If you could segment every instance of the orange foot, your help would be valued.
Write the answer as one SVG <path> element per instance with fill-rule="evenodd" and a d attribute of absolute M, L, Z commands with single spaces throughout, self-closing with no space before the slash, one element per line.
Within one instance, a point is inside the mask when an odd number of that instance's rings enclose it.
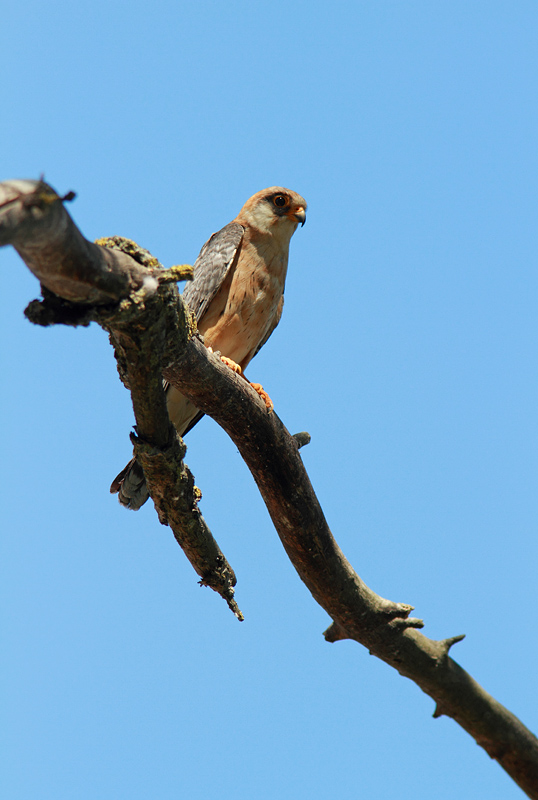
<path fill-rule="evenodd" d="M 220 360 L 234 372 L 242 376 L 242 368 L 236 362 L 229 358 L 225 356 L 220 355 Z"/>
<path fill-rule="evenodd" d="M 251 387 L 255 390 L 264 402 L 268 410 L 269 411 L 273 411 L 274 405 L 271 399 L 267 393 L 260 384 L 256 383 L 250 383 L 249 381 Z"/>
<path fill-rule="evenodd" d="M 234 372 L 242 376 L 263 400 L 268 410 L 272 412 L 274 405 L 270 397 L 260 384 L 256 383 L 250 383 L 243 373 L 241 366 L 231 359 L 216 352 L 221 361 Z M 208 350 L 213 353 L 214 352 L 210 346 Z"/>

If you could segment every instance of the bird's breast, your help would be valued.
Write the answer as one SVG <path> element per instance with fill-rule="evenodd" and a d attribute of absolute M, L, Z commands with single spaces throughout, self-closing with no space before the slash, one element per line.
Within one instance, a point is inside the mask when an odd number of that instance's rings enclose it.
<path fill-rule="evenodd" d="M 274 326 L 280 300 L 283 294 L 287 267 L 287 252 L 270 253 L 270 248 L 263 249 L 255 246 L 246 246 L 242 251 L 234 269 L 229 272 L 199 324 L 199 328 L 205 339 L 207 345 L 227 356 L 245 368 L 267 334 Z"/>

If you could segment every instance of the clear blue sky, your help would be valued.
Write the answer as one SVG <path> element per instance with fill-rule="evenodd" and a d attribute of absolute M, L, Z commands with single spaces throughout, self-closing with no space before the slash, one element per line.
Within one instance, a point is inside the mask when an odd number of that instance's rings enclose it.
<path fill-rule="evenodd" d="M 413 604 L 432 639 L 467 633 L 452 655 L 491 693 L 538 732 L 537 510 L 536 233 L 538 169 L 538 5 L 534 2 L 225 2 L 30 2 L 3 9 L 0 157 L 2 178 L 45 176 L 59 192 L 78 192 L 70 210 L 87 238 L 117 234 L 134 238 L 167 265 L 193 261 L 207 237 L 232 219 L 251 193 L 277 183 L 298 191 L 309 200 L 308 222 L 293 238 L 283 322 L 248 372 L 268 390 L 287 428 L 313 435 L 303 457 L 334 534 L 362 578 L 384 597 Z M 518 799 L 522 793 L 453 720 L 432 720 L 433 702 L 416 687 L 352 642 L 326 644 L 321 634 L 330 621 L 302 585 L 287 559 L 248 471 L 224 433 L 207 418 L 189 435 L 187 460 L 203 492 L 202 511 L 238 576 L 237 598 L 247 620 L 240 625 L 217 595 L 201 587 L 185 558 L 148 503 L 138 514 L 126 512 L 108 492 L 110 481 L 130 456 L 129 432 L 133 419 L 129 396 L 117 379 L 112 352 L 101 329 L 36 329 L 21 311 L 38 293 L 38 283 L 11 249 L 0 253 L 4 282 L 2 324 L 2 685 L 3 793 L 12 800 L 193 800 L 224 795 L 239 800 Z"/>

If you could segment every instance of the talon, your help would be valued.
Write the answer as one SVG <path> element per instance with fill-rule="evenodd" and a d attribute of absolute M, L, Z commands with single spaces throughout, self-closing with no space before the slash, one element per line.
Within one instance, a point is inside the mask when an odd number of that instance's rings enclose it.
<path fill-rule="evenodd" d="M 250 383 L 250 385 L 258 394 L 264 402 L 268 410 L 268 411 L 272 411 L 274 407 L 273 402 L 267 393 L 260 384 L 256 383 Z"/>
<path fill-rule="evenodd" d="M 242 368 L 236 362 L 229 358 L 225 356 L 220 355 L 220 360 L 234 372 L 240 375 L 242 374 Z"/>

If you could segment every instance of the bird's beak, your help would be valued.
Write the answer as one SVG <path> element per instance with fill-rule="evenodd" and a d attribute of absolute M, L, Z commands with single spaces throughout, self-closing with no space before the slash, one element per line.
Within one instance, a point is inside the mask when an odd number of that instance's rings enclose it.
<path fill-rule="evenodd" d="M 302 206 L 298 206 L 295 210 L 290 211 L 289 218 L 301 223 L 301 226 L 304 226 L 306 219 L 306 209 Z"/>

